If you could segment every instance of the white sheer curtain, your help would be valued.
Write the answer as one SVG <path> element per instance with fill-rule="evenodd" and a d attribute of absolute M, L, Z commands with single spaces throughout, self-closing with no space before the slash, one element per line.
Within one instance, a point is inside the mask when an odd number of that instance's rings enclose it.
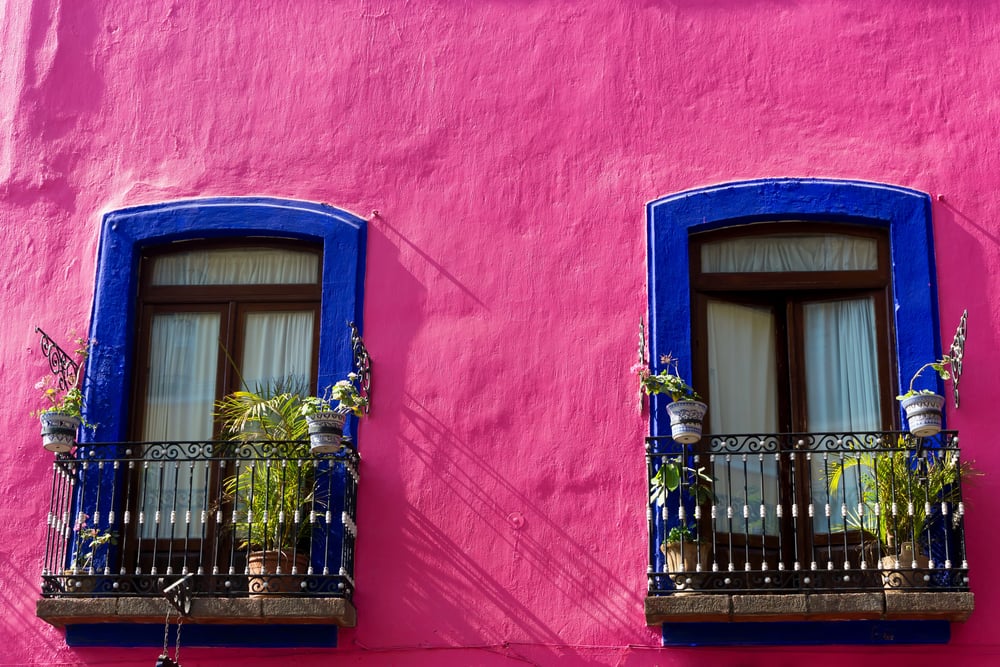
<path fill-rule="evenodd" d="M 801 301 L 805 386 L 794 390 L 806 392 L 807 430 L 814 432 L 857 432 L 878 430 L 881 425 L 874 298 Z M 770 309 L 712 300 L 708 301 L 710 421 L 713 433 L 768 433 L 777 431 L 777 395 L 775 351 L 776 320 Z M 702 245 L 702 272 L 766 272 L 871 270 L 877 267 L 877 244 L 874 239 L 836 234 L 818 235 L 769 235 L 730 239 Z M 719 504 L 729 504 L 741 521 L 731 529 L 743 532 L 743 504 L 749 506 L 750 532 L 773 534 L 778 531 L 774 514 L 778 496 L 777 471 L 773 461 L 761 466 L 734 459 L 728 467 L 717 460 L 714 473 Z M 811 489 L 816 532 L 838 532 L 852 525 L 850 512 L 858 503 L 858 468 L 846 476 L 836 493 L 829 493 L 828 466 L 819 454 L 811 459 Z M 717 530 L 728 530 L 726 518 L 720 517 L 716 523 Z M 759 519 L 761 501 L 765 506 L 765 520 Z M 751 492 L 743 492 L 744 481 Z"/>
<path fill-rule="evenodd" d="M 708 349 L 709 391 L 713 401 L 709 414 L 712 433 L 775 433 L 778 429 L 777 402 L 777 377 L 775 349 L 775 318 L 771 308 L 740 305 L 711 299 L 707 305 L 709 345 Z M 716 499 L 721 508 L 732 507 L 735 518 L 732 532 L 743 532 L 747 526 L 743 518 L 743 507 L 749 507 L 749 533 L 776 535 L 779 531 L 776 512 L 779 496 L 779 486 L 777 466 L 773 458 L 767 456 L 762 463 L 757 456 L 745 464 L 739 456 L 727 467 L 722 457 L 717 457 L 714 470 Z M 725 532 L 731 530 L 726 511 L 717 514 L 716 529 Z M 765 516 L 761 517 L 760 507 L 763 503 Z"/>
<path fill-rule="evenodd" d="M 881 425 L 875 326 L 874 299 L 868 298 L 806 303 L 803 308 L 808 429 L 813 432 L 853 433 L 878 430 Z M 843 510 L 845 504 L 849 514 L 857 507 L 860 469 L 856 467 L 848 469 L 837 489 L 827 496 L 830 465 L 817 456 L 812 459 L 812 500 L 819 510 L 814 517 L 814 531 L 831 532 L 846 528 Z M 829 525 L 825 511 L 827 503 L 831 506 Z"/>
<path fill-rule="evenodd" d="M 202 441 L 211 439 L 213 430 L 213 402 L 216 394 L 218 342 L 220 330 L 220 317 L 218 313 L 181 312 L 161 314 L 152 317 L 146 406 L 143 428 L 143 439 L 147 441 Z M 205 500 L 206 471 L 204 465 L 181 469 L 167 462 L 153 462 L 145 469 L 142 480 L 142 516 L 141 537 L 171 537 L 170 513 L 177 512 L 183 517 L 188 509 L 204 507 Z M 191 525 L 174 522 L 173 537 L 200 537 L 203 528 L 200 523 L 200 512 L 194 512 Z"/>
<path fill-rule="evenodd" d="M 876 350 L 874 299 L 868 298 L 806 303 L 803 307 L 803 318 L 807 388 L 807 411 L 808 429 L 813 432 L 854 431 L 873 431 L 881 427 L 878 376 L 878 358 Z"/>
<path fill-rule="evenodd" d="M 252 312 L 247 315 L 246 322 L 242 375 L 244 383 L 252 390 L 280 385 L 291 391 L 308 392 L 312 358 L 314 315 L 312 311 L 277 311 L 273 312 Z"/>
<path fill-rule="evenodd" d="M 238 249 L 198 250 L 164 255 L 155 259 L 152 277 L 153 285 L 203 285 L 294 284 L 317 283 L 319 274 L 319 256 L 314 253 L 272 248 L 243 248 Z"/>
<path fill-rule="evenodd" d="M 221 312 L 175 312 L 158 314 L 152 318 L 143 436 L 145 441 L 207 441 L 213 439 L 213 417 L 222 335 Z M 192 286 L 227 284 L 297 284 L 318 282 L 320 261 L 316 254 L 285 249 L 247 248 L 193 251 L 166 255 L 154 259 L 153 280 L 156 285 Z M 244 324 L 241 375 L 248 388 L 254 389 L 278 382 L 306 391 L 311 375 L 314 317 L 313 311 L 249 311 Z M 149 465 L 141 478 L 143 518 L 141 537 L 202 537 L 201 513 L 207 500 L 208 470 L 204 463 L 180 470 L 166 462 Z M 191 509 L 191 523 L 180 520 L 170 523 L 171 511 L 182 517 Z"/>
<path fill-rule="evenodd" d="M 703 244 L 701 251 L 702 271 L 707 273 L 732 272 L 840 271 L 873 270 L 877 268 L 877 243 L 875 239 L 838 234 L 818 235 L 767 235 L 729 239 Z"/>

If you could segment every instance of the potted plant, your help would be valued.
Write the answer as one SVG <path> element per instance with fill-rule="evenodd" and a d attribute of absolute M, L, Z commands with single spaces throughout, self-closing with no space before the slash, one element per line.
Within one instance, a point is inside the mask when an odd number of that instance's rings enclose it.
<path fill-rule="evenodd" d="M 302 412 L 306 419 L 312 452 L 317 454 L 335 452 L 341 447 L 343 428 L 347 415 L 352 413 L 359 418 L 365 414 L 364 410 L 368 405 L 368 400 L 360 394 L 355 384 L 358 377 L 356 373 L 350 373 L 347 379 L 339 381 L 330 387 L 323 396 L 311 396 L 303 399 Z"/>
<path fill-rule="evenodd" d="M 223 431 L 230 441 L 242 443 L 239 450 L 249 456 L 249 460 L 241 460 L 236 473 L 223 480 L 223 490 L 227 501 L 233 504 L 234 520 L 230 525 L 239 549 L 246 550 L 251 596 L 296 591 L 309 567 L 308 542 L 310 530 L 309 513 L 312 508 L 315 467 L 306 442 L 307 426 L 303 412 L 305 398 L 280 386 L 233 392 L 216 403 L 216 414 L 222 424 Z M 280 454 L 283 460 L 275 460 L 274 454 Z M 268 454 L 257 459 L 254 454 Z"/>
<path fill-rule="evenodd" d="M 676 492 L 681 486 L 694 504 L 711 502 L 713 495 L 711 487 L 712 479 L 706 472 L 704 467 L 693 468 L 684 464 L 681 457 L 677 456 L 664 460 L 650 481 L 650 503 L 662 509 L 666 504 L 669 493 Z M 690 574 L 708 561 L 708 544 L 697 540 L 695 524 L 681 523 L 670 528 L 659 550 L 665 555 L 667 570 L 670 574 L 675 575 L 674 580 L 678 590 L 694 586 L 698 583 Z M 678 498 L 679 507 L 684 502 L 683 498 Z"/>
<path fill-rule="evenodd" d="M 703 566 L 707 564 L 709 555 L 709 544 L 697 542 L 693 524 L 673 526 L 668 532 L 664 542 L 659 548 L 665 557 L 667 570 L 672 576 L 677 590 L 696 587 L 700 584 L 701 578 L 692 576 L 690 573 L 701 570 Z"/>
<path fill-rule="evenodd" d="M 914 568 L 925 569 L 930 565 L 924 549 L 936 530 L 942 531 L 937 540 L 946 540 L 947 530 L 934 526 L 932 522 L 948 518 L 933 513 L 946 502 L 951 508 L 961 500 L 959 481 L 979 475 L 970 461 L 959 462 L 957 452 L 929 449 L 919 450 L 916 438 L 911 435 L 901 435 L 881 450 L 864 452 L 849 456 L 832 467 L 830 473 L 831 496 L 835 494 L 849 470 L 855 470 L 858 477 L 852 477 L 846 484 L 860 487 L 862 511 L 848 513 L 847 527 L 878 539 L 881 569 L 886 588 L 922 585 L 922 575 L 917 572 L 900 572 Z"/>
<path fill-rule="evenodd" d="M 342 428 L 347 413 L 361 416 L 369 401 L 360 395 L 353 382 L 357 376 L 353 373 L 329 388 L 323 396 L 302 396 L 289 388 L 288 383 L 279 383 L 274 386 L 233 392 L 216 404 L 216 414 L 229 441 L 247 443 L 249 453 L 264 447 L 287 454 L 278 471 L 272 459 L 253 459 L 242 464 L 238 472 L 223 481 L 224 493 L 235 509 L 237 517 L 232 526 L 240 548 L 247 550 L 251 594 L 277 593 L 295 591 L 303 580 L 301 576 L 272 577 L 271 574 L 299 575 L 309 568 L 308 541 L 311 526 L 307 518 L 314 502 L 315 461 L 308 455 L 336 451 L 342 446 Z M 325 413 L 334 415 L 332 427 L 324 423 Z"/>
<path fill-rule="evenodd" d="M 69 592 L 89 592 L 94 589 L 96 581 L 94 566 L 95 557 L 100 547 L 108 544 L 117 545 L 117 533 L 114 531 L 99 529 L 95 527 L 88 527 L 89 515 L 80 513 L 74 526 L 75 537 L 70 559 L 70 566 L 64 573 L 66 577 L 66 587 Z"/>
<path fill-rule="evenodd" d="M 88 345 L 86 339 L 77 339 L 78 348 L 75 352 L 77 359 L 74 376 L 67 377 L 47 375 L 36 383 L 35 388 L 42 390 L 43 397 L 48 403 L 47 407 L 32 412 L 40 421 L 42 429 L 41 433 L 44 449 L 56 453 L 68 453 L 76 443 L 79 428 L 83 423 L 83 396 L 80 386 L 83 368 L 83 360 L 87 357 Z"/>
<path fill-rule="evenodd" d="M 700 397 L 689 384 L 680 377 L 678 370 L 678 361 L 668 354 L 661 357 L 661 363 L 666 367 L 655 375 L 643 366 L 638 369 L 642 391 L 649 395 L 664 393 L 671 396 L 672 402 L 666 407 L 670 420 L 672 437 L 677 442 L 683 444 L 693 444 L 701 439 L 703 429 L 702 424 L 708 406 L 700 401 Z"/>
<path fill-rule="evenodd" d="M 905 412 L 910 432 L 914 435 L 920 437 L 929 437 L 935 435 L 941 430 L 942 422 L 942 409 L 945 401 L 944 397 L 930 390 L 915 390 L 914 385 L 918 377 L 927 369 L 933 369 L 942 380 L 949 380 L 952 376 L 951 370 L 953 359 L 948 355 L 944 355 L 941 359 L 925 364 L 918 369 L 911 379 L 907 393 L 896 396 Z"/>

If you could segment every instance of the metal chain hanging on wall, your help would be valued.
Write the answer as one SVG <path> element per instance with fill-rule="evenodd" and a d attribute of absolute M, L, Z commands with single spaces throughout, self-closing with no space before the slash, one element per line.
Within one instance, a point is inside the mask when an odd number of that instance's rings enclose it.
<path fill-rule="evenodd" d="M 959 387 L 960 378 L 962 373 L 962 368 L 967 331 L 967 320 L 968 310 L 966 309 L 963 314 L 948 353 L 951 360 L 952 381 L 954 402 L 956 409 L 960 404 Z"/>
<path fill-rule="evenodd" d="M 179 660 L 181 629 L 183 621 L 183 616 L 180 617 L 178 621 L 173 660 L 169 656 L 169 646 L 170 608 L 168 608 L 166 614 L 163 645 L 162 653 L 158 657 L 154 667 L 181 667 Z"/>
<path fill-rule="evenodd" d="M 79 364 L 50 337 L 40 327 L 35 327 L 35 332 L 41 335 L 40 344 L 42 352 L 49 362 L 50 369 L 56 379 L 58 389 L 64 391 L 73 388 L 79 376 Z"/>
<path fill-rule="evenodd" d="M 365 414 L 369 413 L 371 402 L 371 359 L 359 331 L 354 322 L 348 322 L 351 332 L 351 341 L 355 370 L 358 377 L 355 381 L 356 386 L 360 395 L 367 400 L 364 409 Z"/>
<path fill-rule="evenodd" d="M 167 607 L 165 618 L 164 636 L 162 653 L 158 657 L 154 667 L 181 667 L 179 655 L 181 644 L 181 631 L 184 618 L 190 615 L 191 607 L 191 592 L 187 582 L 194 574 L 188 574 L 162 589 L 164 597 L 171 607 Z M 178 617 L 173 660 L 169 656 L 169 635 L 171 608 L 177 609 Z M 161 577 L 159 584 L 162 588 L 165 581 Z"/>

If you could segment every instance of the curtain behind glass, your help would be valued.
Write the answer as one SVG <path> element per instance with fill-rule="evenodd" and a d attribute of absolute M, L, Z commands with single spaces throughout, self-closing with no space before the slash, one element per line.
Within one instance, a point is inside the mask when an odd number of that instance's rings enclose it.
<path fill-rule="evenodd" d="M 309 394 L 313 347 L 314 313 L 310 311 L 278 311 L 274 312 L 248 312 L 245 326 L 242 377 L 247 388 L 254 391 L 280 387 L 294 393 Z"/>
<path fill-rule="evenodd" d="M 161 313 L 152 317 L 149 359 L 149 371 L 142 439 L 148 441 L 209 441 L 213 434 L 213 402 L 215 398 L 220 320 L 219 313 Z M 145 470 L 141 481 L 143 520 L 140 537 L 200 537 L 203 531 L 200 512 L 206 501 L 206 464 L 196 464 L 193 470 L 186 466 L 181 469 L 165 462 L 153 462 Z M 171 534 L 170 512 L 179 512 L 182 517 L 188 509 L 195 509 L 186 535 L 183 521 L 175 523 Z"/>
<path fill-rule="evenodd" d="M 315 253 L 283 249 L 261 248 L 236 249 L 200 250 L 169 254 L 155 258 L 152 275 L 152 285 L 221 285 L 276 284 L 316 284 L 319 274 L 319 257 Z"/>
<path fill-rule="evenodd" d="M 701 248 L 702 271 L 706 273 L 816 271 L 839 271 L 874 270 L 878 268 L 877 241 L 871 238 L 838 234 L 776 235 L 744 237 L 704 243 Z"/>
<path fill-rule="evenodd" d="M 807 407 L 807 425 L 809 431 L 847 433 L 880 430 L 881 420 L 876 343 L 874 298 L 866 298 L 808 303 L 803 305 Z M 830 466 L 818 456 L 812 459 L 812 499 L 818 511 L 814 517 L 814 530 L 821 532 L 838 531 L 857 523 L 856 512 L 858 501 L 859 475 L 864 472 L 859 467 L 849 468 L 831 498 L 827 496 Z M 825 509 L 828 501 L 831 507 L 828 525 Z M 844 505 L 848 513 L 846 524 L 843 515 Z"/>
<path fill-rule="evenodd" d="M 775 318 L 771 309 L 710 300 L 707 307 L 708 321 L 709 391 L 713 402 L 709 412 L 712 433 L 773 433 L 777 431 L 777 371 L 775 347 Z M 754 455 L 746 464 L 737 455 L 728 467 L 723 457 L 718 456 L 714 467 L 716 499 L 721 508 L 732 508 L 734 519 L 731 531 L 758 534 L 778 535 L 779 528 L 776 512 L 779 495 L 778 469 L 773 457 L 768 457 L 762 462 Z M 725 509 L 717 514 L 716 531 L 729 532 L 730 526 Z M 744 520 L 744 505 L 748 507 L 749 525 Z M 765 508 L 765 519 L 759 515 L 762 502 Z"/>
<path fill-rule="evenodd" d="M 220 349 L 221 317 L 219 313 L 182 312 L 156 315 L 152 319 L 149 359 L 149 372 L 143 438 L 148 441 L 207 441 L 213 438 L 213 417 Z M 315 253 L 272 248 L 243 248 L 182 252 L 155 257 L 152 274 L 153 285 L 191 286 L 229 284 L 305 284 L 319 281 L 319 257 Z M 307 392 L 311 373 L 314 319 L 313 311 L 248 312 L 244 330 L 244 353 L 241 374 L 250 390 L 280 381 L 285 387 Z M 179 471 L 172 465 L 150 464 L 140 480 L 144 522 L 140 531 L 141 537 L 201 538 L 205 532 L 200 518 L 207 499 L 208 464 L 196 463 Z M 171 512 L 178 513 L 172 527 L 170 521 Z M 186 511 L 191 510 L 190 523 L 186 524 Z"/>

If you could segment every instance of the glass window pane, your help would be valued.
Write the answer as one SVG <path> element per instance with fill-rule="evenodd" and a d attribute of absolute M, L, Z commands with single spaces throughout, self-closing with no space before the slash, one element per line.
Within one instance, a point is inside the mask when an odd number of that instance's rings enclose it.
<path fill-rule="evenodd" d="M 866 298 L 803 304 L 804 347 L 806 376 L 806 394 L 808 429 L 813 432 L 853 433 L 880 430 L 881 419 L 875 325 L 874 298 Z M 857 523 L 856 512 L 860 477 L 865 472 L 863 466 L 852 467 L 845 471 L 837 490 L 832 490 L 829 484 L 830 474 L 837 466 L 838 459 L 827 460 L 821 452 L 811 460 L 812 500 L 817 510 L 814 517 L 814 530 L 821 533 L 834 532 L 853 527 Z"/>
<path fill-rule="evenodd" d="M 876 270 L 878 266 L 877 242 L 874 238 L 837 234 L 807 234 L 797 235 L 777 234 L 735 238 L 704 243 L 701 247 L 701 270 L 706 273 L 846 271 Z"/>
<path fill-rule="evenodd" d="M 867 298 L 807 303 L 803 305 L 804 348 L 806 380 L 807 416 L 808 430 L 815 432 L 875 431 L 881 427 L 878 376 L 878 357 L 876 343 L 874 298 Z"/>
<path fill-rule="evenodd" d="M 242 377 L 247 388 L 254 391 L 272 389 L 279 386 L 288 391 L 304 394 L 310 393 L 311 365 L 313 353 L 314 312 L 310 311 L 298 311 L 251 312 L 246 316 Z"/>
<path fill-rule="evenodd" d="M 708 323 L 709 391 L 713 402 L 709 412 L 711 429 L 714 434 L 731 433 L 774 433 L 777 429 L 777 380 L 775 315 L 770 308 L 709 300 L 707 308 Z M 729 532 L 728 508 L 738 520 L 731 527 L 734 532 L 754 534 L 778 535 L 779 527 L 776 512 L 779 495 L 777 464 L 773 457 L 753 457 L 747 461 L 736 455 L 728 465 L 723 457 L 716 457 L 714 469 L 717 502 L 722 509 L 716 520 L 716 530 Z"/>
<path fill-rule="evenodd" d="M 172 285 L 236 285 L 259 284 L 316 284 L 319 279 L 319 257 L 316 253 L 276 248 L 243 248 L 232 249 L 200 250 L 168 254 L 155 258 L 152 273 L 152 284 L 157 286 Z"/>
<path fill-rule="evenodd" d="M 149 372 L 142 438 L 147 441 L 202 441 L 211 439 L 213 432 L 213 402 L 215 398 L 220 320 L 220 313 L 182 312 L 155 315 L 152 319 L 149 359 Z M 204 530 L 200 515 L 207 502 L 207 464 L 197 462 L 151 461 L 140 477 L 141 517 L 140 538 L 163 538 L 202 537 Z M 187 518 L 189 510 L 191 523 L 183 521 L 171 522 L 171 515 Z"/>

